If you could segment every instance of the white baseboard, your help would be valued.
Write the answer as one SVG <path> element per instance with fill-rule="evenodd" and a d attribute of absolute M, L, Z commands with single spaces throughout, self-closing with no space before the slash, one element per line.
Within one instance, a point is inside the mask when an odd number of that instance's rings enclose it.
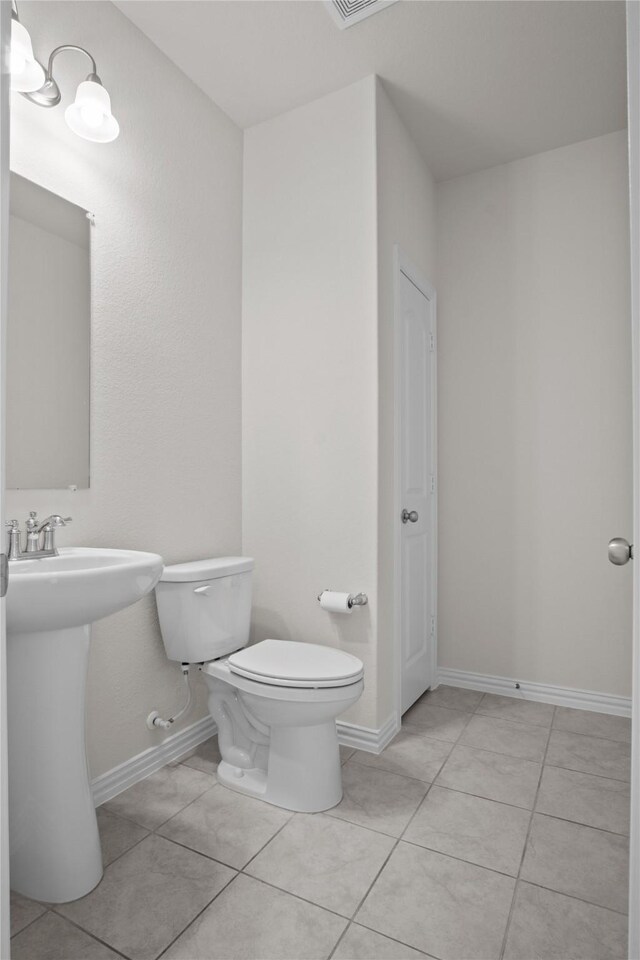
<path fill-rule="evenodd" d="M 91 781 L 95 806 L 100 805 L 184 754 L 216 733 L 216 726 L 211 716 L 208 715 L 188 727 L 168 737 L 156 746 L 151 747 Z"/>
<path fill-rule="evenodd" d="M 181 756 L 215 734 L 217 729 L 213 720 L 209 715 L 195 723 L 115 767 L 92 781 L 92 787 L 95 807 L 99 806 Z M 339 721 L 337 725 L 339 743 L 379 755 L 393 737 L 399 728 L 396 717 L 392 716 L 380 729 L 370 728 Z"/>
<path fill-rule="evenodd" d="M 631 698 L 577 689 L 481 674 L 446 668 L 438 668 L 438 682 L 447 685 L 553 704 L 573 708 L 577 708 L 626 717 L 631 717 Z M 515 687 L 519 682 L 519 690 Z"/>
<path fill-rule="evenodd" d="M 340 744 L 376 754 L 380 754 L 384 748 L 393 738 L 400 728 L 397 716 L 393 713 L 380 729 L 361 726 L 341 721 L 337 721 L 338 737 Z"/>
<path fill-rule="evenodd" d="M 438 668 L 438 683 L 497 694 L 626 717 L 631 716 L 631 698 L 487 675 L 446 668 Z M 91 781 L 95 806 L 100 805 L 184 754 L 216 733 L 216 725 L 209 715 Z M 366 727 L 343 721 L 337 721 L 338 739 L 340 744 L 379 755 L 401 727 L 395 713 L 379 728 Z"/>

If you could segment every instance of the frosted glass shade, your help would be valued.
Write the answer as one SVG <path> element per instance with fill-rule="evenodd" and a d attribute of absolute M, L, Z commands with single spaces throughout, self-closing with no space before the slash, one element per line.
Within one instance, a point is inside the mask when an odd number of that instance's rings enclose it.
<path fill-rule="evenodd" d="M 92 80 L 86 80 L 79 84 L 75 100 L 65 111 L 65 120 L 72 131 L 85 139 L 95 142 L 109 142 L 115 140 L 119 134 L 119 124 L 112 114 L 109 94 L 100 83 Z"/>
<path fill-rule="evenodd" d="M 22 23 L 12 18 L 11 35 L 10 65 L 11 77 L 11 88 L 19 92 L 33 92 L 39 90 L 45 82 L 45 73 L 43 67 L 34 57 L 31 39 L 28 32 Z"/>

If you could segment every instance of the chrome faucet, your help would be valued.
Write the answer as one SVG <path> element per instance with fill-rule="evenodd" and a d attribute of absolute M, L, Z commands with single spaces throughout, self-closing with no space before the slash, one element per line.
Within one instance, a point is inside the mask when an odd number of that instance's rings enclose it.
<path fill-rule="evenodd" d="M 16 560 L 37 559 L 47 557 L 58 556 L 58 551 L 55 545 L 55 528 L 65 526 L 73 519 L 70 517 L 64 518 L 56 514 L 49 516 L 39 524 L 35 510 L 31 511 L 26 523 L 26 550 L 22 550 L 20 529 L 18 520 L 7 521 L 6 525 L 9 529 L 8 560 Z"/>

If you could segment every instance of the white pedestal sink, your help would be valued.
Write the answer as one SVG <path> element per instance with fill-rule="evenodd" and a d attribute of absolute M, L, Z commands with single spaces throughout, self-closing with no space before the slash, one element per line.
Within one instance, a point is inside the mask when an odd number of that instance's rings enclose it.
<path fill-rule="evenodd" d="M 103 869 L 99 839 L 85 750 L 85 693 L 91 623 L 132 604 L 154 588 L 164 567 L 160 555 L 132 551 L 84 548 L 62 549 L 57 557 L 10 562 L 9 590 L 7 596 L 7 637 L 9 773 L 10 865 L 12 888 L 35 900 L 59 903 L 83 897 L 100 881 Z"/>

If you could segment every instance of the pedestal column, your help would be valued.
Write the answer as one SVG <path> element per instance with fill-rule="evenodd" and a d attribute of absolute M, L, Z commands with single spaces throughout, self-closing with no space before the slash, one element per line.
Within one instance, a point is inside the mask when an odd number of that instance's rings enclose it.
<path fill-rule="evenodd" d="M 103 873 L 101 850 L 85 749 L 85 697 L 90 637 L 89 625 L 57 631 L 9 634 L 7 642 L 10 862 L 11 887 L 22 894 L 36 900 L 58 903 L 79 899 L 95 887 Z"/>

